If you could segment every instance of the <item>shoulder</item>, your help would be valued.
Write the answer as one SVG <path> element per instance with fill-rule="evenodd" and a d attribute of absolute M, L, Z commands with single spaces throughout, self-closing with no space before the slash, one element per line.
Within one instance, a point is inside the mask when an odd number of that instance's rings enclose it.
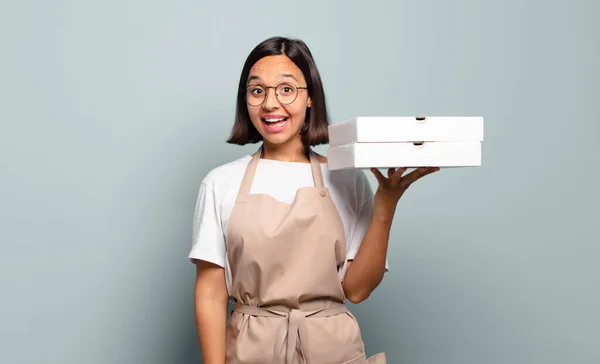
<path fill-rule="evenodd" d="M 350 209 L 356 212 L 360 210 L 365 204 L 373 199 L 373 190 L 371 184 L 365 171 L 360 169 L 352 170 L 342 170 L 330 171 L 325 164 L 323 171 L 324 179 L 329 186 L 333 194 L 339 196 Z"/>
<path fill-rule="evenodd" d="M 365 171 L 359 169 L 341 170 L 330 171 L 327 167 L 327 164 L 325 164 L 324 175 L 329 181 L 333 186 L 341 188 L 349 189 L 354 191 L 359 190 L 370 189 L 371 187 L 369 180 Z"/>
<path fill-rule="evenodd" d="M 327 157 L 317 153 L 314 153 L 321 164 L 324 173 L 324 177 L 329 183 L 334 188 L 346 190 L 349 192 L 354 192 L 360 195 L 368 194 L 366 195 L 372 194 L 372 189 L 366 173 L 363 169 L 354 169 L 330 171 L 328 168 L 328 161 Z"/>
<path fill-rule="evenodd" d="M 244 156 L 221 165 L 209 171 L 205 176 L 201 182 L 202 186 L 214 190 L 237 183 L 241 180 L 247 166 L 251 159 L 251 155 L 244 155 Z"/>
<path fill-rule="evenodd" d="M 320 163 L 323 164 L 327 164 L 327 157 L 318 153 L 314 152 L 314 154 L 317 158 Z"/>

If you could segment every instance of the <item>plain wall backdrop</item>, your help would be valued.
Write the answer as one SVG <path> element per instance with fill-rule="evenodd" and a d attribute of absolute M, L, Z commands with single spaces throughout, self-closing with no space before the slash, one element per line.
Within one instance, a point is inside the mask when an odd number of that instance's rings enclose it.
<path fill-rule="evenodd" d="M 369 355 L 384 350 L 390 363 L 499 364 L 600 363 L 600 281 L 599 196 L 600 4 L 597 0 L 317 1 L 35 1 L 3 2 L 0 6 L 0 285 L 0 362 L 8 364 L 201 363 L 193 312 L 194 266 L 186 260 L 191 244 L 193 210 L 200 181 L 213 168 L 255 150 L 258 146 L 237 147 L 224 143 L 232 126 L 237 83 L 245 57 L 263 39 L 276 35 L 302 38 L 310 46 L 322 75 L 333 123 L 357 116 L 376 115 L 485 116 L 482 167 L 443 170 L 414 184 L 400 201 L 391 236 L 389 255 L 390 271 L 379 288 L 365 303 L 349 306 L 359 319 Z"/>

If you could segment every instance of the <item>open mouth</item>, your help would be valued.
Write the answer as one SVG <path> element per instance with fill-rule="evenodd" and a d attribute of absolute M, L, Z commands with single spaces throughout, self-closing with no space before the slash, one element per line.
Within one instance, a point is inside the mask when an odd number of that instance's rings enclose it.
<path fill-rule="evenodd" d="M 268 131 L 272 133 L 280 132 L 280 131 L 284 130 L 287 123 L 289 119 L 288 117 L 268 117 L 266 118 L 261 118 L 267 130 Z"/>
<path fill-rule="evenodd" d="M 284 118 L 264 118 L 262 119 L 264 123 L 270 126 L 276 127 L 284 125 L 287 122 L 288 118 L 286 117 L 282 117 Z"/>

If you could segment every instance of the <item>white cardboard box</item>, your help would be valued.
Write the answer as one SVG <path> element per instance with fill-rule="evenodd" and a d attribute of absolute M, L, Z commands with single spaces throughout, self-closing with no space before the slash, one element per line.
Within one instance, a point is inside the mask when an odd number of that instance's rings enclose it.
<path fill-rule="evenodd" d="M 442 142 L 483 141 L 483 117 L 358 117 L 353 119 L 329 125 L 329 141 L 330 147 L 355 143 L 400 142 L 422 142 L 433 141 Z"/>
<path fill-rule="evenodd" d="M 442 168 L 453 167 L 473 167 L 481 165 L 481 149 L 483 137 L 483 117 L 430 117 L 426 118 L 410 117 L 360 117 L 329 126 L 330 147 L 327 153 L 329 170 L 404 167 L 412 168 L 433 166 Z"/>
<path fill-rule="evenodd" d="M 327 157 L 329 170 L 378 168 L 392 168 L 405 167 L 412 168 L 433 166 L 442 168 L 447 167 L 481 166 L 481 142 L 426 142 L 420 145 L 411 143 L 357 143 L 329 148 Z"/>

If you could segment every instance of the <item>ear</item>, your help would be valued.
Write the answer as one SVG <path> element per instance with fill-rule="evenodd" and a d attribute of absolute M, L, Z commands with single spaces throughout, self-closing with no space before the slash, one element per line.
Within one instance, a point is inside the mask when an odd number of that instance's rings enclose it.
<path fill-rule="evenodd" d="M 312 107 L 312 101 L 310 97 L 308 97 L 307 103 L 307 107 L 310 108 Z"/>

